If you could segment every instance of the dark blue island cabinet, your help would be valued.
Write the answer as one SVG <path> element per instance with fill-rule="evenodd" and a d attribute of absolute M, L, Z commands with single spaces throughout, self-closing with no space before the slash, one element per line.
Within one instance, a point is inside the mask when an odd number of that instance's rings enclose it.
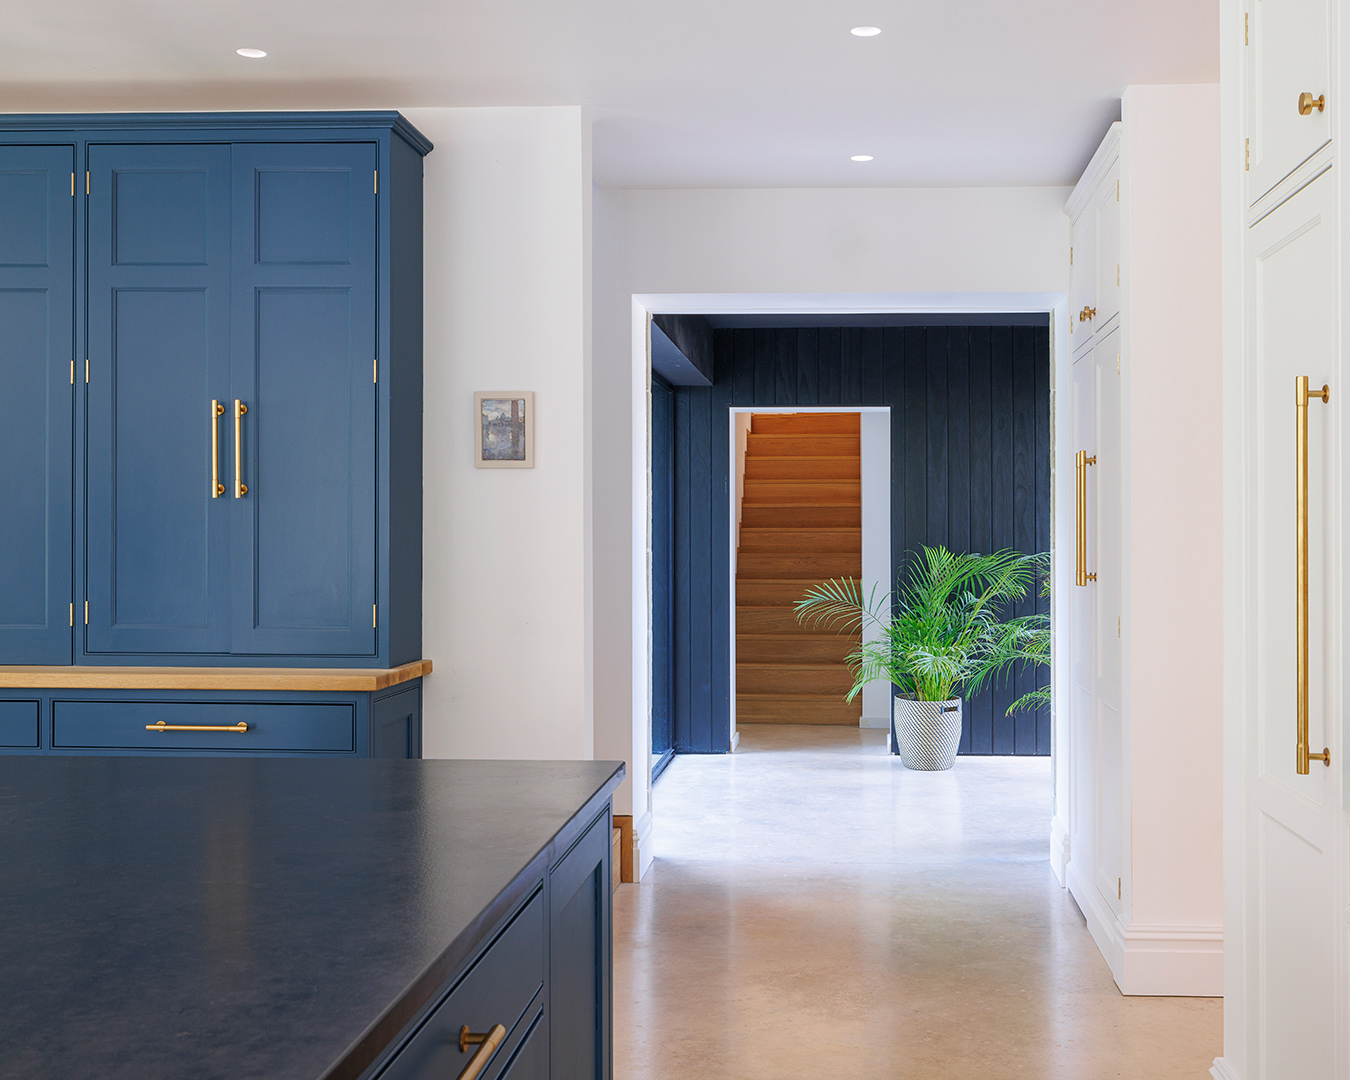
<path fill-rule="evenodd" d="M 129 667 L 152 673 L 166 668 L 367 668 L 389 671 L 421 661 L 422 159 L 432 146 L 397 113 L 357 113 L 182 114 L 0 117 L 0 393 L 9 417 L 0 432 L 0 665 Z M 39 700 L 45 730 L 59 740 L 63 710 Z"/>

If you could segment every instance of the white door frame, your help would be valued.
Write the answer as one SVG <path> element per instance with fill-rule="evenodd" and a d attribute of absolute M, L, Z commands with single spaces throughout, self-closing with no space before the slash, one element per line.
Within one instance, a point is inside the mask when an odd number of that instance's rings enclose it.
<path fill-rule="evenodd" d="M 632 449 L 631 464 L 632 548 L 631 615 L 632 752 L 627 761 L 643 765 L 634 769 L 633 808 L 637 878 L 643 875 L 653 858 L 650 767 L 651 681 L 651 540 L 650 319 L 653 314 L 821 315 L 908 314 L 936 316 L 1049 313 L 1051 333 L 1052 559 L 1053 573 L 1052 626 L 1056 655 L 1068 622 L 1067 600 L 1072 583 L 1072 557 L 1058 559 L 1057 552 L 1074 552 L 1074 515 L 1063 510 L 1074 506 L 1072 451 L 1055 433 L 1068 427 L 1070 344 L 1067 293 L 848 293 L 643 293 L 631 295 L 631 357 Z M 1052 677 L 1052 769 L 1055 806 L 1050 838 L 1050 863 L 1062 885 L 1068 857 L 1068 815 L 1071 804 L 1067 769 L 1057 768 L 1071 753 L 1067 671 L 1055 664 Z"/>

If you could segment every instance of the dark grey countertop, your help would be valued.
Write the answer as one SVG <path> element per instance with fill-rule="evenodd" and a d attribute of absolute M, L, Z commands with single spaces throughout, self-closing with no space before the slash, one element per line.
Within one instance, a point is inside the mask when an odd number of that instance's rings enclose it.
<path fill-rule="evenodd" d="M 623 763 L 91 757 L 0 757 L 0 1076 L 59 1080 L 258 1077 L 310 1079 L 356 1072 L 420 1008 L 542 871 L 551 845 L 565 846 L 598 813 L 623 774 Z"/>

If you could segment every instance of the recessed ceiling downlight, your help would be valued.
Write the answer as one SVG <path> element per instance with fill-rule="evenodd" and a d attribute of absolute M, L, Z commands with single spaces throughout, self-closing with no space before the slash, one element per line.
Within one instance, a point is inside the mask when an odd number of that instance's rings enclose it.
<path fill-rule="evenodd" d="M 863 37 L 873 37 L 881 34 L 881 28 L 874 26 L 859 26 L 852 28 L 851 32 L 854 36 Z"/>
<path fill-rule="evenodd" d="M 861 154 L 851 156 L 850 160 L 856 162 L 869 162 L 875 159 L 870 155 Z"/>
<path fill-rule="evenodd" d="M 267 57 L 267 53 L 263 50 L 255 48 L 241 48 L 236 50 L 237 54 L 242 57 L 255 59 Z"/>

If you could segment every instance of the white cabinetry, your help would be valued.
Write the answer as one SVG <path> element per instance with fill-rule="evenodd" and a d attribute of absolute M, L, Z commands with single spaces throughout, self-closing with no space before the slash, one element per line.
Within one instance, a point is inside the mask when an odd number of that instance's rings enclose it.
<path fill-rule="evenodd" d="M 1218 220 L 1218 94 L 1214 87 L 1131 87 L 1125 98 L 1122 122 L 1113 125 L 1066 205 L 1073 255 L 1068 313 L 1072 325 L 1065 420 L 1056 453 L 1060 553 L 1056 586 L 1063 600 L 1056 663 L 1068 662 L 1067 738 L 1056 742 L 1068 778 L 1052 837 L 1067 834 L 1065 879 L 1123 993 L 1217 995 L 1222 985 L 1222 917 L 1220 711 L 1221 670 L 1220 475 L 1220 252 Z M 1082 490 L 1081 575 L 1078 564 L 1079 476 Z"/>
<path fill-rule="evenodd" d="M 1245 8 L 1228 7 L 1224 38 L 1243 54 L 1224 90 L 1236 119 L 1224 163 L 1238 192 L 1225 223 L 1236 272 L 1228 300 L 1234 311 L 1224 373 L 1227 422 L 1225 566 L 1226 643 L 1225 700 L 1226 786 L 1233 794 L 1225 822 L 1228 893 L 1225 994 L 1225 1051 L 1215 1075 L 1243 1080 L 1329 1080 L 1350 1075 L 1346 1004 L 1350 965 L 1347 955 L 1345 768 L 1343 589 L 1344 438 L 1340 421 L 1347 391 L 1341 331 L 1346 303 L 1340 270 L 1345 248 L 1338 211 L 1346 196 L 1336 152 L 1338 66 L 1333 7 L 1324 0 L 1251 0 Z M 1295 385 L 1302 376 L 1315 392 L 1300 409 Z M 1298 107 L 1303 93 L 1324 99 L 1324 109 Z M 1306 644 L 1300 649 L 1300 623 L 1306 623 Z M 1306 472 L 1296 465 L 1306 451 Z"/>

